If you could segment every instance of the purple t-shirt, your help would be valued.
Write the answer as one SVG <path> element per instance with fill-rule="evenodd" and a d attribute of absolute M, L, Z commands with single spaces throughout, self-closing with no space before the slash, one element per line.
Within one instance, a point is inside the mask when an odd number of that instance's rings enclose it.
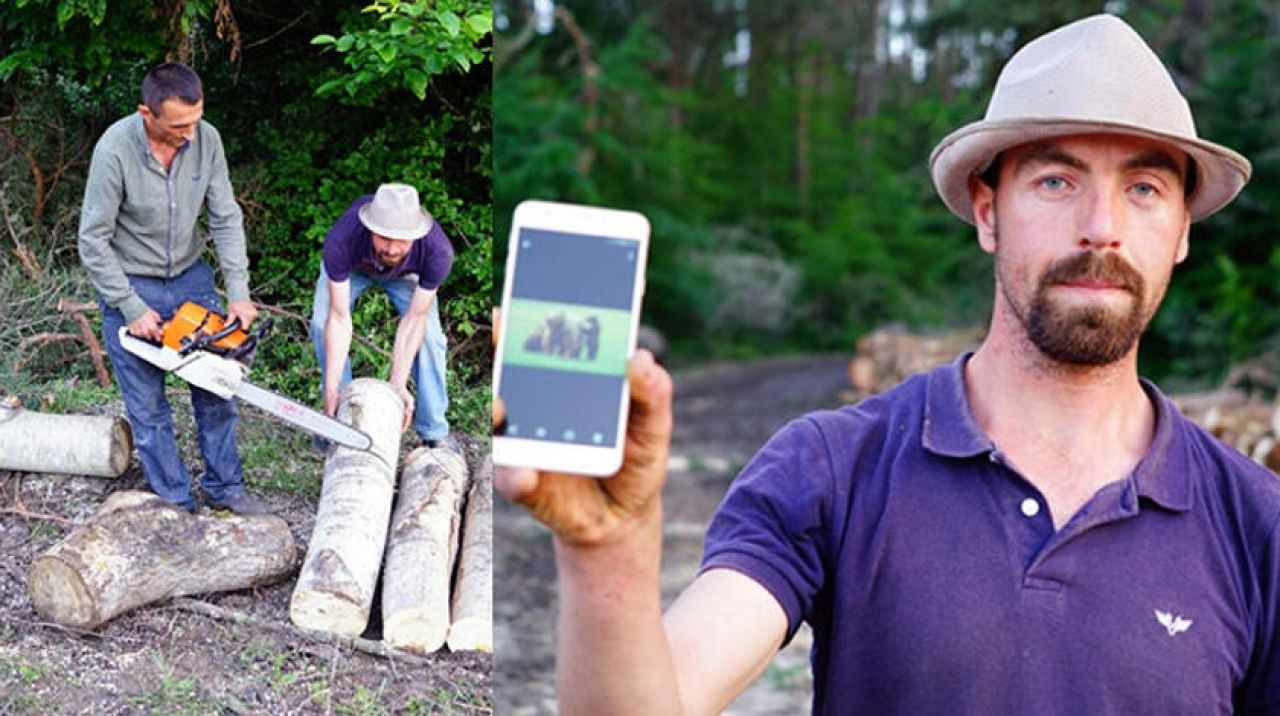
<path fill-rule="evenodd" d="M 788 640 L 802 620 L 813 627 L 814 714 L 1171 714 L 1280 713 L 1280 480 L 1192 424 L 1151 384 L 1143 383 L 1156 408 L 1156 432 L 1149 452 L 1127 479 L 1102 489 L 1057 533 L 1040 492 L 1016 472 L 977 424 L 967 402 L 962 372 L 966 356 L 858 405 L 798 418 L 774 436 L 736 479 L 708 530 L 702 568 L 730 567 L 755 579 L 775 596 L 789 620 Z"/>
<path fill-rule="evenodd" d="M 333 226 L 326 237 L 323 249 L 323 260 L 325 272 L 332 281 L 339 282 L 347 280 L 352 270 L 379 279 L 397 279 L 409 274 L 416 274 L 420 288 L 431 290 L 437 289 L 449 273 L 454 255 L 450 241 L 436 220 L 426 234 L 415 241 L 404 260 L 394 267 L 385 267 L 374 256 L 370 232 L 359 219 L 358 209 L 373 200 L 373 195 L 365 195 L 354 201 Z"/>

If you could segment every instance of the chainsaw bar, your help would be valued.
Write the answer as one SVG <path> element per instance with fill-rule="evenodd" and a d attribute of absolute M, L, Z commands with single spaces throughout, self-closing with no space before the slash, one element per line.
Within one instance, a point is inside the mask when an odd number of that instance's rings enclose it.
<path fill-rule="evenodd" d="M 307 431 L 328 439 L 343 446 L 360 450 L 368 450 L 372 444 L 371 438 L 365 433 L 324 414 L 302 405 L 280 395 L 243 381 L 235 391 L 235 396 L 263 410 Z"/>
<path fill-rule="evenodd" d="M 120 327 L 119 334 L 121 345 L 128 351 L 161 369 L 175 374 L 194 386 L 207 390 L 224 399 L 236 397 L 295 426 L 341 445 L 358 450 L 368 450 L 372 444 L 371 438 L 365 433 L 338 420 L 246 381 L 248 368 L 239 361 L 202 350 L 196 350 L 184 355 L 166 346 L 145 341 L 129 334 L 126 327 Z"/>

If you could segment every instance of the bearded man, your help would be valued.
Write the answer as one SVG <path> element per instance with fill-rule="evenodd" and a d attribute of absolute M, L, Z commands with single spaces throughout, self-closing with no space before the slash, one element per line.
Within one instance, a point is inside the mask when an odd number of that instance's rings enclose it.
<path fill-rule="evenodd" d="M 1102 14 L 1064 26 L 1025 45 L 1000 74 L 986 117 L 945 137 L 931 155 L 931 178 L 948 209 L 977 229 L 978 244 L 995 258 L 995 300 L 989 333 L 978 350 L 855 406 L 804 416 L 777 433 L 738 476 L 707 531 L 702 571 L 664 615 L 660 605 L 661 499 L 671 427 L 671 380 L 643 351 L 630 363 L 631 417 L 623 468 L 604 481 L 521 469 L 500 469 L 496 485 L 553 529 L 560 586 L 559 689 L 562 713 L 717 713 L 762 672 L 803 621 L 812 625 L 815 714 L 1280 713 L 1280 481 L 1191 423 L 1137 369 L 1138 339 L 1162 300 L 1174 266 L 1188 255 L 1190 225 L 1230 203 L 1250 177 L 1250 164 L 1235 151 L 1198 138 L 1188 105 L 1152 49 L 1121 19 Z"/>
<path fill-rule="evenodd" d="M 412 424 L 420 439 L 431 448 L 445 445 L 456 448 L 447 424 L 446 339 L 440 323 L 437 291 L 451 270 L 453 252 L 450 240 L 436 220 L 420 206 L 417 189 L 404 183 L 381 184 L 375 194 L 357 198 L 334 224 L 324 241 L 323 260 L 315 291 L 310 331 L 321 372 L 324 409 L 329 416 L 336 413 L 341 389 L 351 380 L 349 352 L 353 331 L 351 312 L 362 292 L 375 285 L 384 290 L 401 316 L 394 339 L 389 379 L 404 405 L 403 429 Z M 409 393 L 407 383 L 411 373 L 417 388 L 416 398 Z M 316 440 L 317 448 L 327 449 L 326 441 Z"/>

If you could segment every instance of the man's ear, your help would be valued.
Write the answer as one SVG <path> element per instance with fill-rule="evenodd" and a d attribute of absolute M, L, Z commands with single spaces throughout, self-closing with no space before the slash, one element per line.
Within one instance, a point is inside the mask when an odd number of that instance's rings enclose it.
<path fill-rule="evenodd" d="M 154 119 L 154 115 L 146 104 L 139 104 L 138 109 L 139 113 L 145 118 Z"/>
<path fill-rule="evenodd" d="M 1189 212 L 1184 220 L 1184 224 L 1175 258 L 1175 265 L 1183 262 L 1186 258 L 1189 252 L 1189 234 L 1191 222 Z"/>
<path fill-rule="evenodd" d="M 977 229 L 980 246 L 986 253 L 994 253 L 996 249 L 997 232 L 996 217 L 996 205 L 995 190 L 975 174 L 970 174 L 968 181 L 968 185 L 974 222 Z"/>

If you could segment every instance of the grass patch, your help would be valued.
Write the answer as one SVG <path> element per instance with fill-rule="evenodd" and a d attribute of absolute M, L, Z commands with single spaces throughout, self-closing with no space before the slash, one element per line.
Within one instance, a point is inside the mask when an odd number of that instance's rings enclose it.
<path fill-rule="evenodd" d="M 492 705 L 487 695 L 476 693 L 456 685 L 452 688 L 437 688 L 430 697 L 412 697 L 403 704 L 401 711 L 412 716 L 431 714 L 487 714 L 493 711 Z"/>
<path fill-rule="evenodd" d="M 219 706 L 216 702 L 204 698 L 194 678 L 178 676 L 175 668 L 165 665 L 162 659 L 155 657 L 155 666 L 160 673 L 154 689 L 140 692 L 129 696 L 129 702 L 144 707 L 149 713 L 164 714 L 172 716 L 198 716 L 219 712 Z"/>
<path fill-rule="evenodd" d="M 58 713 L 59 702 L 41 694 L 33 692 L 37 685 L 51 673 L 52 667 L 42 662 L 29 662 L 18 656 L 0 655 L 0 713 L 31 714 Z"/>

